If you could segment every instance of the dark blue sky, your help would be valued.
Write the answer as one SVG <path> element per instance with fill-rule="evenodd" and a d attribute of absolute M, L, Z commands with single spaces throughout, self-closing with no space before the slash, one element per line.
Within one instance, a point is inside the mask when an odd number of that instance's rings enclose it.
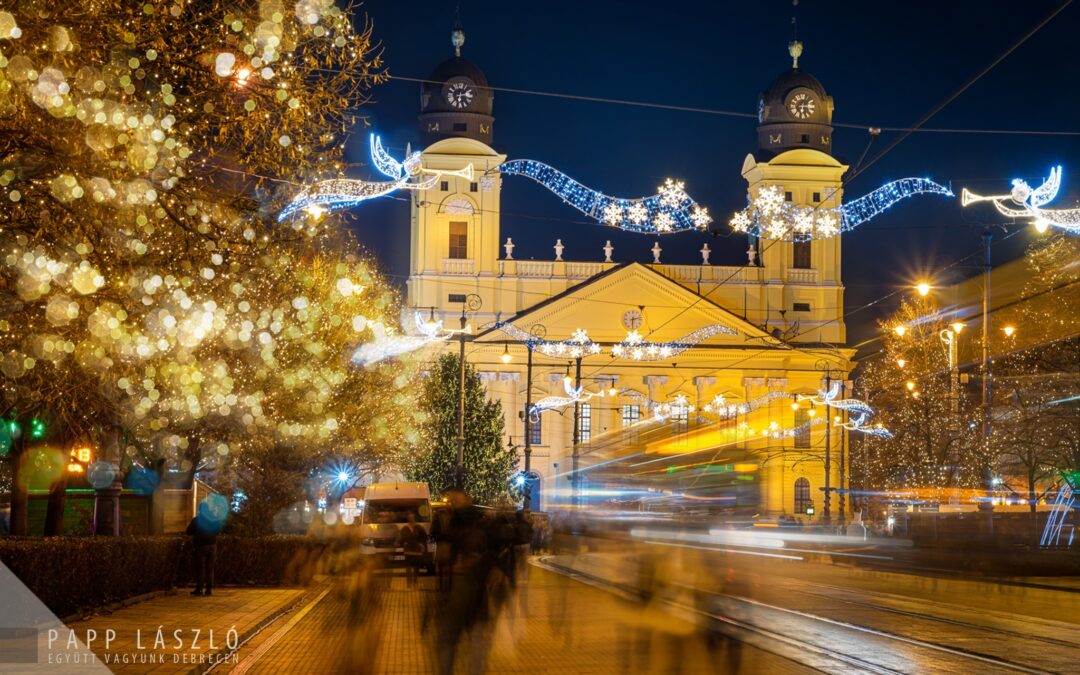
<path fill-rule="evenodd" d="M 757 94 L 790 65 L 786 44 L 791 38 L 791 1 L 723 2 L 596 0 L 547 3 L 464 0 L 460 11 L 467 39 L 462 55 L 482 68 L 493 86 L 755 113 Z M 745 239 L 727 235 L 726 219 L 746 202 L 740 164 L 756 144 L 756 120 L 495 92 L 495 148 L 510 157 L 541 160 L 608 194 L 633 197 L 650 194 L 668 176 L 684 179 L 688 192 L 716 216 L 720 238 L 696 232 L 662 238 L 663 262 L 699 263 L 701 244 L 708 240 L 716 264 L 744 261 Z M 834 122 L 886 127 L 909 127 L 1061 4 L 1060 0 L 874 3 L 803 0 L 798 8 L 798 31 L 806 49 L 799 65 L 820 80 L 835 100 Z M 1076 2 L 932 119 L 926 127 L 1080 131 L 1080 89 L 1071 46 L 1080 32 L 1080 4 Z M 897 177 L 922 176 L 985 193 L 1005 192 L 1015 176 L 1037 185 L 1052 164 L 1064 164 L 1063 194 L 1055 205 L 1071 203 L 1080 192 L 1080 137 L 915 133 L 845 187 L 849 201 Z M 844 237 L 843 275 L 848 312 L 980 248 L 980 224 L 999 220 L 991 207 L 961 209 L 958 201 L 926 196 L 902 204 Z M 567 260 L 601 260 L 604 240 L 613 240 L 616 260 L 651 261 L 652 238 L 591 224 L 537 184 L 521 178 L 504 182 L 502 235 L 514 237 L 516 258 L 550 259 L 555 238 L 563 238 Z M 429 0 L 369 0 L 360 8 L 371 16 L 392 75 L 422 79 L 452 52 L 449 39 L 455 2 Z M 386 198 L 353 211 L 358 237 L 402 284 L 408 269 L 408 202 Z M 362 110 L 396 155 L 418 140 L 419 83 L 394 80 L 373 91 L 373 102 Z M 837 157 L 854 164 L 869 140 L 865 129 L 837 129 L 833 139 Z M 1019 256 L 1033 234 L 1028 229 L 993 247 L 995 264 Z M 887 304 L 848 317 L 851 342 L 866 336 Z M 367 162 L 366 131 L 358 129 L 351 141 L 350 161 Z M 886 132 L 869 148 L 869 159 L 882 151 L 897 134 Z M 367 167 L 357 167 L 354 176 L 368 177 Z"/>

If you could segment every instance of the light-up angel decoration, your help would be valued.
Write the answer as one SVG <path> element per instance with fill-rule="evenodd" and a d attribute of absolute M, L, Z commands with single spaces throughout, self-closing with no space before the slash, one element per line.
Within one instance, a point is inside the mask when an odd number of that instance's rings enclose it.
<path fill-rule="evenodd" d="M 865 425 L 869 415 L 866 413 L 860 413 L 855 419 L 838 425 L 848 431 L 854 431 L 881 438 L 890 439 L 894 437 L 892 433 L 880 423 L 873 425 Z"/>
<path fill-rule="evenodd" d="M 574 387 L 568 377 L 563 380 L 566 397 L 556 396 L 550 396 L 539 400 L 530 407 L 528 411 L 535 421 L 537 415 L 548 410 L 553 410 L 569 406 L 579 402 L 587 401 L 595 395 L 584 391 L 584 386 Z"/>
<path fill-rule="evenodd" d="M 888 183 L 864 196 L 835 208 L 800 206 L 788 201 L 783 187 L 779 185 L 764 186 L 751 199 L 747 208 L 734 214 L 729 223 L 733 230 L 775 240 L 804 241 L 829 238 L 853 229 L 875 217 L 900 201 L 919 194 L 937 194 L 951 197 L 954 193 L 948 188 L 926 178 L 905 178 Z"/>
<path fill-rule="evenodd" d="M 796 402 L 807 401 L 814 405 L 823 405 L 841 410 L 868 415 L 872 415 L 873 411 L 866 403 L 858 399 L 851 398 L 847 399 L 837 399 L 840 393 L 840 383 L 834 382 L 830 387 L 829 392 L 819 390 L 818 394 L 812 396 L 800 394 L 796 395 Z"/>
<path fill-rule="evenodd" d="M 395 334 L 389 331 L 381 324 L 373 324 L 372 327 L 375 337 L 374 341 L 360 346 L 353 354 L 352 362 L 369 367 L 381 362 L 418 350 L 436 342 L 444 341 L 455 335 L 471 332 L 471 327 L 467 325 L 464 329 L 457 330 L 445 329 L 442 320 L 426 321 L 420 312 L 416 312 L 414 316 L 416 334 Z"/>
<path fill-rule="evenodd" d="M 684 182 L 668 178 L 655 195 L 636 199 L 610 196 L 588 187 L 549 165 L 533 160 L 510 160 L 491 170 L 506 175 L 516 175 L 530 178 L 560 197 L 569 205 L 602 224 L 633 232 L 655 234 L 666 234 L 694 229 L 703 230 L 713 221 L 707 209 L 701 206 L 686 193 Z"/>
<path fill-rule="evenodd" d="M 737 331 L 721 324 L 712 324 L 696 330 L 673 342 L 651 342 L 646 340 L 635 330 L 629 331 L 623 341 L 612 346 L 611 351 L 612 356 L 641 361 L 661 360 L 676 356 L 694 347 L 707 339 L 719 334 L 736 335 Z"/>
<path fill-rule="evenodd" d="M 433 188 L 445 176 L 458 176 L 472 182 L 475 170 L 471 164 L 460 170 L 451 171 L 423 168 L 420 152 L 408 152 L 404 161 L 399 162 L 387 153 L 377 135 L 371 134 L 370 141 L 372 163 L 379 172 L 392 180 L 386 181 L 371 181 L 355 179 L 333 179 L 318 182 L 296 195 L 277 217 L 280 222 L 302 210 L 312 214 L 345 209 L 377 197 L 388 195 L 398 190 L 424 190 Z"/>
<path fill-rule="evenodd" d="M 966 188 L 962 190 L 961 201 L 964 207 L 976 202 L 990 201 L 1001 214 L 1014 218 L 1033 218 L 1037 228 L 1042 231 L 1051 226 L 1059 227 L 1073 234 L 1080 234 L 1080 208 L 1068 209 L 1047 209 L 1043 207 L 1056 198 L 1060 189 L 1062 174 L 1062 166 L 1051 167 L 1049 177 L 1037 188 L 1032 188 L 1024 181 L 1018 178 L 1012 181 L 1013 188 L 1009 194 L 983 196 L 975 194 Z"/>

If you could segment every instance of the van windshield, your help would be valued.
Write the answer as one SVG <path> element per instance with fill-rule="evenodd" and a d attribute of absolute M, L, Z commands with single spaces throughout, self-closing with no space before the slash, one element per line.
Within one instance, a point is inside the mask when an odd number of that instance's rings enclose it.
<path fill-rule="evenodd" d="M 418 522 L 430 522 L 431 518 L 430 504 L 425 500 L 379 500 L 377 501 L 368 501 L 365 507 L 365 522 L 372 524 L 402 523 L 407 522 L 408 513 L 414 514 Z"/>

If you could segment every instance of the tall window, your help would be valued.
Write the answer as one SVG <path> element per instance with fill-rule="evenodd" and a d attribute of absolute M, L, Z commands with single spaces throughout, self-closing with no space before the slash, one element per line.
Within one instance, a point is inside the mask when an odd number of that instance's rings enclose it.
<path fill-rule="evenodd" d="M 580 403 L 579 420 L 579 443 L 588 443 L 591 437 L 591 405 L 586 403 Z"/>
<path fill-rule="evenodd" d="M 449 251 L 448 258 L 455 259 L 464 259 L 468 257 L 468 224 L 465 222 L 451 222 L 449 225 Z"/>
<path fill-rule="evenodd" d="M 630 427 L 640 421 L 641 417 L 641 409 L 640 405 L 624 405 L 621 407 L 622 427 Z"/>
<path fill-rule="evenodd" d="M 811 241 L 796 241 L 793 245 L 793 262 L 792 267 L 799 269 L 811 269 Z"/>
<path fill-rule="evenodd" d="M 687 430 L 689 418 L 689 407 L 676 405 L 672 407 L 671 421 L 674 423 L 676 432 L 683 432 Z"/>
<path fill-rule="evenodd" d="M 795 411 L 795 422 L 796 431 L 794 438 L 794 448 L 811 448 L 810 416 L 807 410 L 801 408 Z"/>
<path fill-rule="evenodd" d="M 542 445 L 542 416 L 537 416 L 537 419 L 530 421 L 529 440 L 531 446 Z"/>
<path fill-rule="evenodd" d="M 805 514 L 807 510 L 811 505 L 810 486 L 809 480 L 804 477 L 800 477 L 795 481 L 794 488 L 794 509 L 797 514 Z"/>

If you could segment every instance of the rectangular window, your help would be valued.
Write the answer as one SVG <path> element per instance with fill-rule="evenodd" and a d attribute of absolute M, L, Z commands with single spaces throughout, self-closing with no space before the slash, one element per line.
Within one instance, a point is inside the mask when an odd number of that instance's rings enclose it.
<path fill-rule="evenodd" d="M 820 204 L 821 200 L 821 197 L 820 192 L 813 192 L 812 195 L 814 204 L 816 205 Z"/>
<path fill-rule="evenodd" d="M 586 403 L 580 403 L 579 418 L 579 443 L 588 443 L 591 437 L 591 405 Z"/>
<path fill-rule="evenodd" d="M 448 258 L 455 259 L 464 259 L 468 257 L 468 224 L 465 222 L 451 222 L 449 225 L 449 249 Z"/>
<path fill-rule="evenodd" d="M 468 129 L 466 123 L 453 123 L 453 131 L 458 132 L 464 132 Z"/>
<path fill-rule="evenodd" d="M 542 416 L 537 416 L 535 420 L 530 421 L 529 440 L 531 446 L 542 445 Z"/>
<path fill-rule="evenodd" d="M 789 191 L 785 193 L 785 201 L 789 202 L 793 201 L 793 193 Z"/>
<path fill-rule="evenodd" d="M 801 143 L 808 144 L 809 142 L 809 135 L 807 134 L 802 134 L 800 140 Z"/>
<path fill-rule="evenodd" d="M 793 311 L 798 312 L 811 312 L 811 307 L 810 303 L 795 302 L 793 305 Z"/>
<path fill-rule="evenodd" d="M 793 258 L 792 267 L 798 269 L 811 269 L 811 241 L 796 241 L 793 245 Z"/>
<path fill-rule="evenodd" d="M 441 181 L 440 184 L 440 190 L 444 192 L 450 191 L 449 190 L 449 182 L 447 181 Z"/>
<path fill-rule="evenodd" d="M 674 423 L 676 432 L 682 432 L 687 431 L 689 419 L 689 406 L 673 406 L 670 420 Z"/>
<path fill-rule="evenodd" d="M 477 182 L 471 182 L 470 185 L 470 192 L 474 193 L 478 192 L 479 187 Z"/>
<path fill-rule="evenodd" d="M 448 294 L 448 303 L 465 303 L 467 299 L 466 294 Z"/>
<path fill-rule="evenodd" d="M 629 427 L 639 422 L 641 418 L 641 409 L 640 405 L 624 405 L 621 407 L 622 427 Z"/>
<path fill-rule="evenodd" d="M 794 447 L 799 448 L 811 448 L 810 420 L 809 410 L 801 408 L 795 411 L 795 424 Z"/>

